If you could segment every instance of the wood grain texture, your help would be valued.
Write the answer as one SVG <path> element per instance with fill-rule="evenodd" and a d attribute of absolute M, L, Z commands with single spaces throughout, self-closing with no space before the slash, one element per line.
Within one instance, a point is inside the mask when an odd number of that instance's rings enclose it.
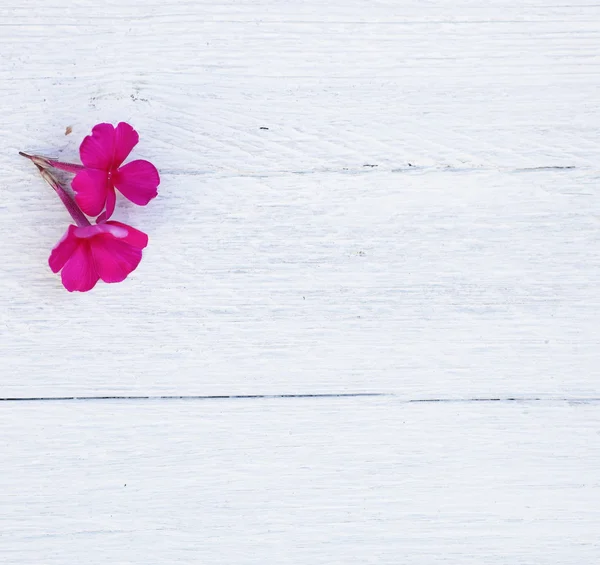
<path fill-rule="evenodd" d="M 381 564 L 568 564 L 600 561 L 599 404 L 600 392 L 600 195 L 598 191 L 600 140 L 600 7 L 593 1 L 358 1 L 210 0 L 173 2 L 26 0 L 18 5 L 0 2 L 0 254 L 0 397 L 326 394 L 375 392 L 390 395 L 379 398 L 280 398 L 178 401 L 0 402 L 0 561 L 9 565 L 84 563 Z M 19 149 L 75 161 L 80 141 L 97 122 L 128 120 L 142 135 L 134 157 L 152 160 L 162 173 L 159 197 L 144 209 L 119 199 L 116 217 L 150 234 L 141 267 L 122 285 L 101 285 L 84 295 L 69 295 L 46 265 L 49 252 L 67 227 L 68 215 Z M 426 399 L 536 398 L 540 401 L 410 403 Z"/>
<path fill-rule="evenodd" d="M 99 6 L 91 3 L 3 6 L 0 46 L 0 100 L 6 114 L 1 127 L 3 186 L 0 229 L 3 243 L 0 303 L 5 395 L 160 394 L 242 394 L 375 391 L 398 391 L 410 397 L 519 394 L 595 396 L 599 390 L 600 340 L 597 161 L 600 144 L 597 95 L 600 84 L 598 6 L 516 2 L 340 3 L 181 2 L 174 6 L 120 1 Z M 78 143 L 95 122 L 129 120 L 142 134 L 135 155 L 155 161 L 162 173 L 160 197 L 144 209 L 119 201 L 117 217 L 149 232 L 151 243 L 139 268 L 125 284 L 100 286 L 85 296 L 68 295 L 45 264 L 50 250 L 66 227 L 67 217 L 57 198 L 15 152 L 28 149 L 76 160 Z"/>
<path fill-rule="evenodd" d="M 0 411 L 4 468 L 0 476 L 0 556 L 6 565 L 43 561 L 49 565 L 68 563 L 121 563 L 146 565 L 155 563 L 318 564 L 511 564 L 595 563 L 600 555 L 598 527 L 600 457 L 598 403 L 410 404 L 385 399 L 291 400 L 260 401 L 108 403 L 101 402 L 13 404 Z"/>

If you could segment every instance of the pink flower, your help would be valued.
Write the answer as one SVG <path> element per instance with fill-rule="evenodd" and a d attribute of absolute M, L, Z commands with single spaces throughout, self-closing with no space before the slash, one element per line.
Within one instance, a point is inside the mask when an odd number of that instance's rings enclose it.
<path fill-rule="evenodd" d="M 97 124 L 92 130 L 92 135 L 85 137 L 80 147 L 80 157 L 84 167 L 78 171 L 72 182 L 72 187 L 76 194 L 76 200 L 81 209 L 89 216 L 98 216 L 106 205 L 106 219 L 110 218 L 115 208 L 115 187 L 128 199 L 137 205 L 145 205 L 157 195 L 157 188 L 160 182 L 158 171 L 149 161 L 137 160 L 121 165 L 139 140 L 138 134 L 129 124 L 122 122 L 115 127 L 108 123 Z"/>
<path fill-rule="evenodd" d="M 121 282 L 138 266 L 142 257 L 142 250 L 148 244 L 148 236 L 142 232 L 125 224 L 115 221 L 109 221 L 94 225 L 80 226 L 70 225 L 63 237 L 53 249 L 49 258 L 49 265 L 53 272 L 57 273 L 62 270 L 61 276 L 64 287 L 69 291 L 87 291 L 92 289 L 100 278 L 107 283 Z"/>

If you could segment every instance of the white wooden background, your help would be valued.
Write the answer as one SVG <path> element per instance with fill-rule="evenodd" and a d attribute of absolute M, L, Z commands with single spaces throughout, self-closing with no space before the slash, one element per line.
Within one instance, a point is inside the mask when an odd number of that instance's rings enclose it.
<path fill-rule="evenodd" d="M 423 564 L 590 564 L 600 561 L 600 9 L 596 0 L 330 1 L 242 0 L 161 2 L 66 0 L 0 2 L 0 398 L 43 398 L 0 403 L 0 562 L 4 564 Z M 68 294 L 47 266 L 48 254 L 67 226 L 68 214 L 19 149 L 76 160 L 79 141 L 100 121 L 129 121 L 142 135 L 133 157 L 153 160 L 162 174 L 159 197 L 143 209 L 120 199 L 115 217 L 147 232 L 151 239 L 139 269 L 122 285 L 101 285 L 87 294 Z M 54 397 L 177 396 L 271 395 L 267 398 L 92 400 L 42 400 Z M 382 396 L 282 397 L 278 395 L 349 395 L 379 392 Z"/>

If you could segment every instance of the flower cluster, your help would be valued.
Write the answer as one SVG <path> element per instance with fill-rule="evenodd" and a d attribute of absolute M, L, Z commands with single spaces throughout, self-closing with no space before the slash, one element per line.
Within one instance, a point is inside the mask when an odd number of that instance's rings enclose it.
<path fill-rule="evenodd" d="M 137 132 L 127 123 L 121 122 L 115 127 L 107 123 L 97 124 L 90 135 L 85 137 L 79 149 L 82 165 L 62 162 L 46 157 L 21 153 L 35 164 L 43 177 L 58 195 L 71 215 L 76 225 L 69 225 L 67 231 L 52 251 L 49 260 L 50 269 L 56 273 L 60 272 L 63 285 L 70 292 L 91 290 L 100 279 L 107 283 L 121 282 L 138 266 L 142 257 L 142 249 L 147 246 L 148 238 L 146 234 L 128 225 L 110 219 L 115 209 L 116 197 L 115 189 L 135 204 L 144 205 L 157 196 L 157 190 L 160 180 L 157 169 L 149 161 L 137 160 L 122 164 L 139 140 Z M 75 198 L 66 190 L 52 173 L 51 168 L 61 169 L 75 174 L 71 184 Z M 92 225 L 87 216 L 98 216 Z"/>

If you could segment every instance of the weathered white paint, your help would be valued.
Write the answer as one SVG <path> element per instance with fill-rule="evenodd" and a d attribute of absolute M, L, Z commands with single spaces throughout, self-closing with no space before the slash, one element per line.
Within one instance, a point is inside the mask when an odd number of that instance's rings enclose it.
<path fill-rule="evenodd" d="M 600 118 L 597 108 L 600 79 L 600 8 L 593 4 L 498 2 L 333 3 L 241 2 L 139 3 L 135 2 L 4 5 L 0 46 L 3 119 L 0 158 L 3 173 L 1 323 L 6 372 L 2 385 L 6 395 L 108 393 L 260 393 L 394 390 L 411 396 L 481 394 L 596 395 L 600 368 L 598 283 L 600 279 L 598 166 Z M 145 209 L 119 202 L 118 217 L 147 231 L 152 239 L 140 268 L 125 285 L 102 286 L 84 296 L 68 295 L 46 265 L 47 255 L 66 227 L 68 216 L 28 162 L 15 155 L 20 148 L 76 159 L 78 143 L 95 122 L 129 120 L 142 134 L 135 156 L 153 160 L 162 171 L 161 196 Z M 571 165 L 574 169 L 535 169 Z"/>
<path fill-rule="evenodd" d="M 598 404 L 401 404 L 405 399 L 490 397 L 591 398 L 600 397 L 600 202 L 598 161 L 600 153 L 600 8 L 594 1 L 356 1 L 213 0 L 173 2 L 26 0 L 18 5 L 0 1 L 0 242 L 0 397 L 193 394 L 197 395 L 384 392 L 397 396 L 379 399 L 248 400 L 217 403 L 0 404 L 2 449 L 0 555 L 2 563 L 153 563 L 176 562 L 229 563 L 590 563 L 598 560 Z M 47 256 L 69 220 L 58 199 L 17 152 L 23 149 L 75 160 L 79 143 L 96 122 L 128 120 L 142 135 L 134 157 L 153 160 L 163 174 L 159 198 L 143 209 L 119 200 L 116 217 L 149 233 L 150 245 L 138 270 L 122 285 L 100 285 L 88 295 L 70 295 L 46 266 Z"/>
<path fill-rule="evenodd" d="M 390 399 L 279 399 L 259 401 L 153 402 L 102 402 L 11 404 L 0 411 L 3 456 L 0 477 L 0 554 L 3 564 L 128 563 L 143 565 L 156 563 L 335 564 L 540 564 L 597 563 L 600 552 L 598 529 L 600 448 L 598 404 L 539 403 L 535 404 L 406 404 Z"/>

